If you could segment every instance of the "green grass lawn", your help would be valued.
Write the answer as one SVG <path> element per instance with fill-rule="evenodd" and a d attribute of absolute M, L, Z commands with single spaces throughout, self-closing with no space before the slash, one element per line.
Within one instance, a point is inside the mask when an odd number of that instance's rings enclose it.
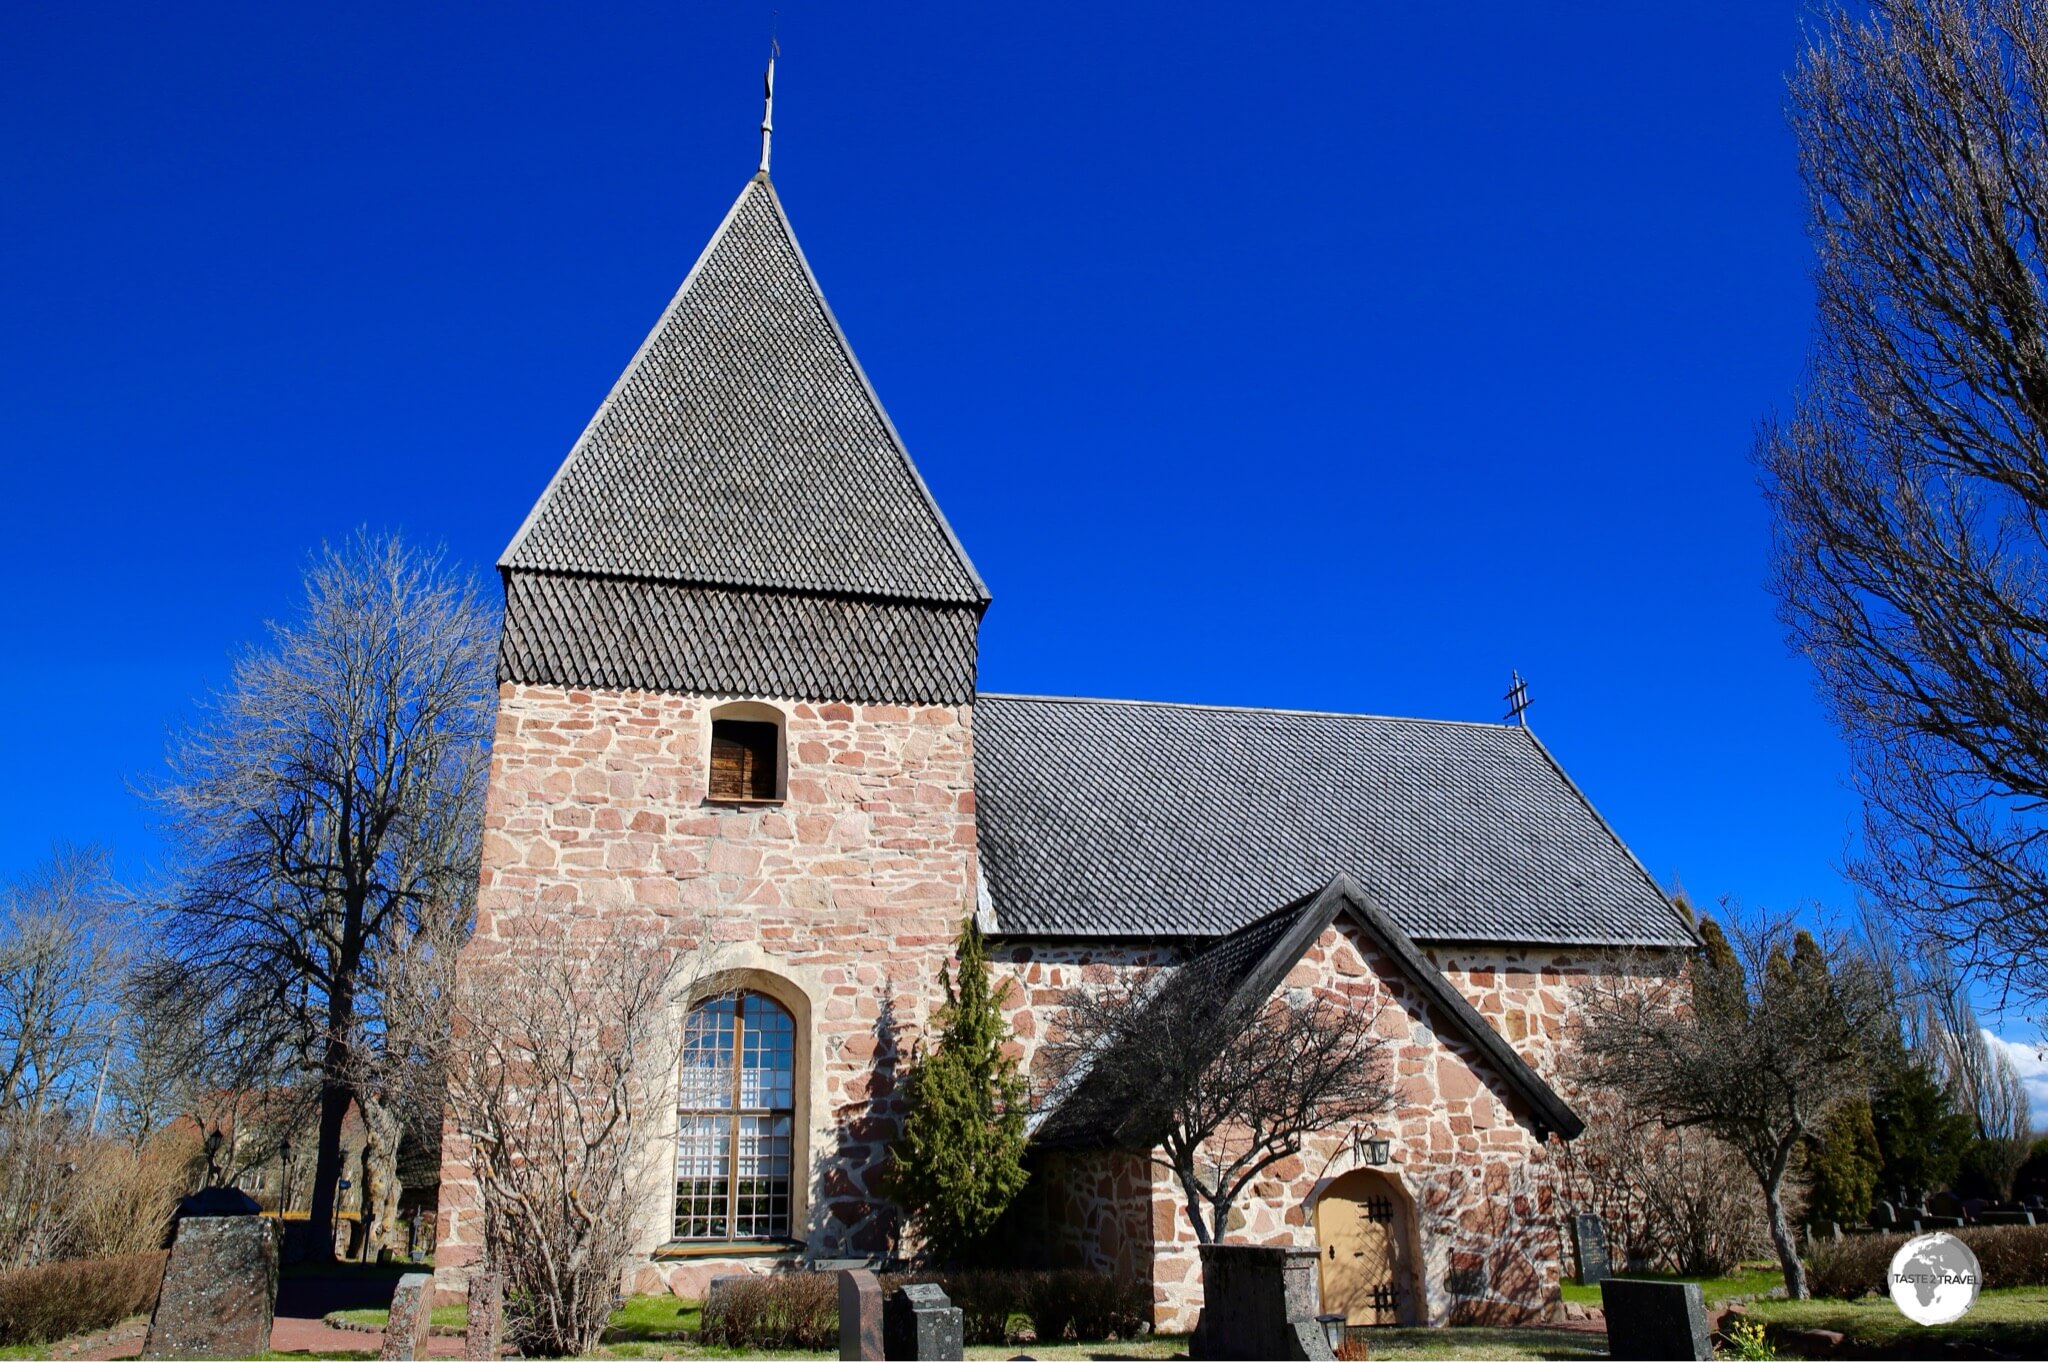
<path fill-rule="evenodd" d="M 1376 1327 L 1365 1333 L 1371 1359 L 1413 1359 L 1430 1362 L 1440 1359 L 1583 1359 L 1607 1357 L 1606 1340 L 1602 1334 L 1553 1329 L 1458 1327 L 1434 1328 Z"/>
<path fill-rule="evenodd" d="M 1575 1359 L 1605 1357 L 1604 1337 L 1561 1330 L 1464 1328 L 1449 1329 L 1385 1328 L 1371 1330 L 1369 1341 L 1372 1358 L 1425 1361 L 1458 1358 L 1505 1359 Z M 614 1359 L 782 1357 L 828 1358 L 831 1352 L 759 1354 L 705 1346 L 685 1340 L 701 1327 L 700 1303 L 663 1295 L 630 1296 L 612 1317 L 597 1355 Z M 1093 1341 L 969 1346 L 965 1356 L 990 1362 L 1025 1354 L 1045 1362 L 1075 1362 L 1079 1359 L 1126 1359 L 1130 1362 L 1153 1362 L 1187 1352 L 1187 1334 L 1165 1333 L 1125 1342 Z M 352 1322 L 381 1328 L 387 1319 L 384 1310 L 350 1310 L 336 1314 Z M 464 1306 L 435 1308 L 435 1325 L 459 1329 L 467 1320 Z"/>
<path fill-rule="evenodd" d="M 1874 1348 L 1916 1349 L 1962 1341 L 2010 1356 L 2048 1358 L 2048 1287 L 2021 1287 L 1981 1291 L 1977 1304 L 1959 1322 L 1926 1328 L 1907 1319 L 1887 1296 L 1870 1296 L 1857 1301 L 1822 1299 L 1799 1301 L 1777 1299 L 1756 1301 L 1747 1307 L 1751 1316 L 1776 1326 L 1831 1330 Z"/>
<path fill-rule="evenodd" d="M 1618 1277 L 1670 1281 L 1694 1281 L 1700 1284 L 1705 1302 L 1709 1307 L 1733 1300 L 1762 1296 L 1783 1285 L 1782 1272 L 1776 1266 L 1762 1267 L 1745 1264 L 1734 1274 L 1722 1277 L 1703 1277 L 1645 1272 L 1618 1272 L 1611 1274 Z M 1563 1300 L 1598 1307 L 1601 1303 L 1601 1291 L 1598 1285 L 1581 1285 L 1567 1280 L 1562 1284 Z"/>
<path fill-rule="evenodd" d="M 333 1311 L 324 1317 L 329 1322 L 368 1327 L 382 1330 L 388 1322 L 388 1310 L 384 1308 L 359 1308 Z M 466 1326 L 467 1318 L 466 1305 L 447 1305 L 433 1307 L 431 1323 L 434 1327 L 460 1329 Z"/>
<path fill-rule="evenodd" d="M 698 1303 L 666 1295 L 641 1295 L 630 1297 L 611 1315 L 604 1337 L 606 1343 L 642 1343 L 680 1340 L 700 1327 L 701 1311 Z M 364 1308 L 330 1312 L 327 1320 L 383 1330 L 388 1322 L 387 1308 Z M 436 1306 L 432 1312 L 432 1326 L 460 1331 L 467 1326 L 467 1308 L 463 1304 Z"/>

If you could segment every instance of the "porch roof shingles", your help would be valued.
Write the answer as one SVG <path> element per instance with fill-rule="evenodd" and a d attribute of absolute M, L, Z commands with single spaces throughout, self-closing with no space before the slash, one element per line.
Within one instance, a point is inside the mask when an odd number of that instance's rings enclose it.
<path fill-rule="evenodd" d="M 997 932 L 1014 937 L 1204 938 L 1225 935 L 1321 887 L 1335 869 L 1351 873 L 1409 935 L 1420 939 L 1540 944 L 1690 945 L 1692 932 L 1628 850 L 1527 729 L 1502 725 L 1141 702 L 983 694 L 976 700 L 977 836 Z"/>

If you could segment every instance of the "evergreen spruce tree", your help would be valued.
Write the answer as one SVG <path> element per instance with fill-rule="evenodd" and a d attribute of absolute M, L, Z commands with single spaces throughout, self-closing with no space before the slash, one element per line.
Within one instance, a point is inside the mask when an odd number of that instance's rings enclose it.
<path fill-rule="evenodd" d="M 1850 1227 L 1862 1225 L 1878 1195 L 1883 1161 L 1868 1100 L 1859 1100 L 1845 1104 L 1831 1116 L 1821 1137 L 1809 1142 L 1805 1157 L 1808 1191 L 1806 1218 L 1808 1225 L 1824 1230 L 1831 1222 Z"/>
<path fill-rule="evenodd" d="M 1873 1094 L 1872 1111 L 1875 1136 L 1883 1158 L 1879 1190 L 1881 1197 L 1917 1196 L 1943 1189 L 1953 1181 L 1975 1129 L 1972 1117 L 1955 1110 L 1953 1097 L 1923 1061 L 1911 1058 L 1895 1067 Z"/>
<path fill-rule="evenodd" d="M 1010 1033 L 1000 1011 L 1003 993 L 992 989 L 984 938 L 971 916 L 960 937 L 958 985 L 942 965 L 941 978 L 946 1000 L 936 1017 L 937 1043 L 914 1062 L 904 1083 L 908 1111 L 885 1175 L 886 1190 L 908 1214 L 924 1242 L 927 1256 L 937 1263 L 956 1263 L 971 1255 L 1024 1186 L 1029 1175 L 1023 1166 L 1027 1089 L 1014 1058 L 1004 1052 Z"/>

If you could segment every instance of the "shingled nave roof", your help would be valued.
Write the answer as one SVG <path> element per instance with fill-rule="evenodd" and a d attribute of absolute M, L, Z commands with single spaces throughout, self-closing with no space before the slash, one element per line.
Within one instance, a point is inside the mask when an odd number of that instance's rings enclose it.
<path fill-rule="evenodd" d="M 751 180 L 504 553 L 499 566 L 508 573 L 586 574 L 706 586 L 982 607 L 989 595 L 917 472 L 822 295 L 771 183 L 758 175 Z"/>

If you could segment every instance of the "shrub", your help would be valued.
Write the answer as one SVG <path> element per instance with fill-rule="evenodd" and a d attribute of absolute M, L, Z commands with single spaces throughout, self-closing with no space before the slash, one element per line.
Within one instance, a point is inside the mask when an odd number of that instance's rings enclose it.
<path fill-rule="evenodd" d="M 0 1273 L 0 1345 L 40 1343 L 110 1326 L 128 1317 L 153 1310 L 169 1254 L 159 1251 L 94 1260 L 60 1262 Z"/>
<path fill-rule="evenodd" d="M 1814 1295 L 1850 1299 L 1885 1291 L 1885 1276 L 1892 1257 L 1911 1236 L 1865 1234 L 1817 1244 L 1813 1253 L 1810 1286 Z M 1954 1232 L 1978 1256 L 1985 1288 L 2048 1285 L 2048 1226 L 1967 1227 Z"/>
<path fill-rule="evenodd" d="M 1143 1284 L 1129 1278 L 1079 1269 L 1066 1269 L 1030 1275 L 1027 1311 L 1039 1340 L 1132 1338 L 1150 1326 L 1151 1293 Z"/>
<path fill-rule="evenodd" d="M 978 1270 L 957 1272 L 890 1275 L 881 1279 L 885 1296 L 900 1286 L 923 1282 L 936 1283 L 962 1312 L 965 1343 L 980 1345 L 1002 1345 L 1010 1340 L 1010 1321 L 1014 1315 L 1029 1314 L 1030 1279 L 1041 1274 L 998 1270 Z"/>
<path fill-rule="evenodd" d="M 767 1276 L 724 1280 L 716 1283 L 703 1305 L 702 1328 L 704 1343 L 752 1352 L 836 1349 L 838 1341 L 837 1279 L 833 1273 L 798 1271 Z"/>
<path fill-rule="evenodd" d="M 1083 1269 L 1060 1269 L 1051 1271 L 983 1270 L 892 1276 L 883 1279 L 885 1293 L 912 1282 L 935 1282 L 962 1311 L 965 1342 L 983 1345 L 999 1345 L 1012 1341 L 1010 1321 L 1024 1315 L 1038 1341 L 1130 1339 L 1149 1328 L 1151 1300 L 1149 1289 L 1134 1280 Z"/>
<path fill-rule="evenodd" d="M 1149 1327 L 1150 1290 L 1136 1281 L 1080 1269 L 1050 1271 L 982 1270 L 942 1273 L 890 1274 L 879 1279 L 885 1295 L 912 1283 L 936 1283 L 963 1313 L 964 1342 L 974 1345 L 1001 1345 L 1012 1341 L 1011 1320 L 1027 1316 L 1039 1341 L 1131 1339 Z M 834 1273 L 800 1271 L 719 1282 L 703 1306 L 703 1343 L 751 1351 L 833 1349 L 838 1344 L 837 1283 Z"/>
<path fill-rule="evenodd" d="M 992 989 L 984 937 L 971 916 L 960 937 L 958 985 L 943 965 L 940 971 L 945 1000 L 935 1017 L 939 1033 L 935 1049 L 914 1060 L 901 1084 L 907 1112 L 884 1173 L 886 1192 L 907 1211 L 929 1257 L 941 1264 L 957 1263 L 983 1242 L 1029 1178 L 1023 1163 L 1028 1092 L 1015 1058 L 1005 1048 L 1011 1037 L 1001 1009 L 1008 984 Z"/>

